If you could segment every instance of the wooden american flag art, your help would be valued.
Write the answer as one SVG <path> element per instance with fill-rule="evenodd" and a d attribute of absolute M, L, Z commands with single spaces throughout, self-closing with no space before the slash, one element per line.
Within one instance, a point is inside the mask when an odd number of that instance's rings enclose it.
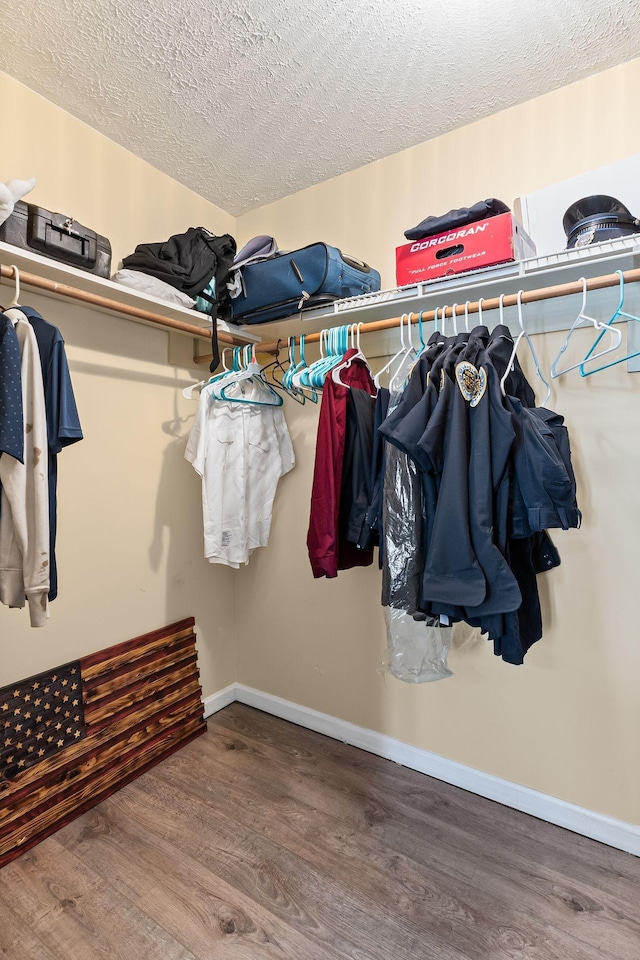
<path fill-rule="evenodd" d="M 187 619 L 0 689 L 0 866 L 5 864 L 206 730 L 195 648 L 194 618 Z"/>

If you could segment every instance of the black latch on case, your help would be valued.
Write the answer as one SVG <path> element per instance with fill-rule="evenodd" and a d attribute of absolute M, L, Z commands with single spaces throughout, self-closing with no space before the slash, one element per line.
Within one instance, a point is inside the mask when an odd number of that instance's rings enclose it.
<path fill-rule="evenodd" d="M 91 268 L 95 265 L 97 256 L 97 234 L 63 215 L 52 213 L 34 205 L 29 205 L 28 226 L 29 246 L 50 255 L 56 252 L 67 262 Z"/>

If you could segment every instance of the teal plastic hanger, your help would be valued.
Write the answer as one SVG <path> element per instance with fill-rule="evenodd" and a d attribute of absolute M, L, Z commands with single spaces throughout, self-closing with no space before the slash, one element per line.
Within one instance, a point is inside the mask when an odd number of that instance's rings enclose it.
<path fill-rule="evenodd" d="M 183 389 L 182 394 L 185 399 L 193 399 L 194 391 L 197 390 L 199 394 L 203 388 L 227 375 L 231 368 L 227 367 L 226 360 L 226 354 L 234 348 L 226 347 L 222 350 L 221 357 L 221 362 L 223 368 L 221 372 L 206 379 L 193 384 Z"/>
<path fill-rule="evenodd" d="M 332 368 L 341 362 L 349 347 L 349 326 L 345 325 L 321 332 L 325 335 L 324 341 L 326 345 L 326 355 L 322 357 L 299 374 L 298 382 L 300 385 L 318 389 L 322 388 L 326 376 Z"/>
<path fill-rule="evenodd" d="M 371 377 L 373 377 L 369 365 L 368 361 L 361 347 L 361 340 L 360 338 L 362 323 L 355 323 L 348 326 L 350 340 L 349 349 L 357 352 L 348 359 L 342 361 L 331 370 L 331 377 L 334 382 L 341 385 L 349 387 L 349 384 L 344 384 L 341 378 L 341 372 L 350 367 L 354 360 L 358 360 L 364 363 Z"/>
<path fill-rule="evenodd" d="M 320 359 L 309 365 L 307 365 L 305 357 L 303 362 L 304 345 L 301 337 L 301 358 L 293 372 L 291 379 L 292 386 L 311 388 L 310 377 L 314 366 L 322 362 L 327 357 L 330 331 L 324 328 L 320 333 L 319 337 Z"/>
<path fill-rule="evenodd" d="M 262 375 L 263 368 L 256 360 L 254 347 L 250 345 L 243 348 L 235 348 L 233 355 L 233 368 L 214 383 L 207 385 L 212 398 L 232 403 L 242 403 L 247 405 L 266 406 L 282 406 L 284 400 Z M 230 395 L 229 390 L 246 380 L 249 385 L 255 387 L 252 395 Z"/>
<path fill-rule="evenodd" d="M 261 377 L 266 380 L 266 374 L 269 373 L 270 378 L 268 382 L 274 386 L 279 391 L 283 391 L 296 402 L 303 406 L 307 400 L 300 392 L 289 392 L 283 385 L 283 380 L 284 376 L 287 371 L 280 358 L 280 346 L 281 340 L 278 338 L 276 346 L 275 356 L 272 361 L 262 368 Z M 278 378 L 278 371 L 280 372 L 282 378 Z M 291 355 L 289 350 L 289 356 Z"/>
<path fill-rule="evenodd" d="M 283 374 L 281 382 L 282 386 L 291 397 L 298 402 L 304 403 L 307 399 L 314 403 L 318 403 L 318 395 L 315 390 L 298 385 L 294 381 L 294 375 L 307 367 L 305 353 L 305 335 L 300 335 L 300 360 L 296 364 L 295 353 L 295 346 L 296 336 L 289 337 L 288 346 L 288 350 L 289 366 Z"/>
<path fill-rule="evenodd" d="M 305 399 L 317 404 L 319 400 L 319 395 L 317 391 L 311 387 L 306 388 L 301 385 L 297 386 L 292 382 L 289 392 L 293 395 L 299 395 Z M 295 373 L 295 369 L 303 369 L 307 367 L 305 351 L 305 341 L 306 337 L 303 333 L 299 338 L 300 354 L 300 360 L 293 372 Z"/>
<path fill-rule="evenodd" d="M 375 375 L 374 382 L 376 389 L 380 389 L 380 382 L 382 375 L 388 372 L 396 361 L 401 357 L 404 357 L 406 351 L 405 336 L 405 319 L 407 325 L 410 322 L 408 314 L 402 314 L 400 318 L 399 328 L 400 344 L 400 348 Z"/>
<path fill-rule="evenodd" d="M 424 311 L 420 311 L 418 314 L 418 333 L 419 337 L 420 345 L 418 356 L 419 356 L 423 353 L 427 346 L 427 345 L 424 339 L 423 330 L 423 315 Z"/>
<path fill-rule="evenodd" d="M 619 288 L 620 296 L 618 306 L 610 319 L 594 342 L 580 365 L 580 376 L 586 377 L 636 357 L 640 355 L 640 351 L 636 351 L 630 354 L 625 355 L 593 369 L 585 370 L 585 364 L 599 355 L 594 355 L 595 349 L 609 328 L 617 319 L 622 318 L 633 321 L 640 322 L 640 318 L 623 310 L 624 302 L 624 273 L 620 270 L 615 271 L 619 276 Z"/>

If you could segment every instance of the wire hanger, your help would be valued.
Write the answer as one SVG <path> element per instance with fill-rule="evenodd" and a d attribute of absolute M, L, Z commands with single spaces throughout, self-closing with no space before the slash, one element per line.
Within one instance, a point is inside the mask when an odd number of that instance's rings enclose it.
<path fill-rule="evenodd" d="M 590 348 L 580 365 L 580 376 L 586 377 L 633 358 L 640 356 L 640 351 L 636 351 L 630 354 L 626 354 L 620 357 L 594 369 L 585 370 L 584 365 L 597 357 L 594 351 L 600 341 L 607 331 L 603 329 Z M 620 269 L 615 272 L 619 275 L 619 285 L 620 297 L 618 306 L 610 319 L 604 326 L 608 328 L 619 318 L 640 322 L 640 318 L 623 310 L 625 290 L 624 275 Z"/>
<path fill-rule="evenodd" d="M 280 348 L 281 340 L 278 339 L 276 344 L 275 357 L 271 362 L 262 368 L 261 375 L 264 379 L 267 372 L 269 372 L 271 380 L 267 381 L 272 384 L 279 390 L 283 391 L 296 402 L 301 405 L 305 405 L 306 399 L 302 391 L 288 391 L 284 385 L 283 381 L 286 370 L 280 359 Z M 279 380 L 276 375 L 276 371 L 280 371 L 282 378 Z M 291 346 L 289 349 L 289 357 L 291 354 Z"/>
<path fill-rule="evenodd" d="M 619 348 L 622 338 L 622 332 L 619 328 L 595 319 L 586 314 L 587 282 L 583 276 L 580 280 L 583 288 L 583 295 L 581 309 L 569 330 L 566 338 L 557 355 L 550 366 L 550 376 L 555 379 L 583 365 L 584 360 L 579 361 L 558 371 L 558 364 L 568 347 L 570 339 L 575 329 L 583 323 L 590 323 L 603 334 L 609 331 L 612 335 L 612 342 L 606 349 L 590 356 L 590 360 L 598 359 Z M 597 345 L 597 340 L 592 349 Z"/>
<path fill-rule="evenodd" d="M 522 300 L 523 290 L 519 290 L 517 295 L 518 320 L 521 331 L 514 344 L 511 356 L 505 370 L 505 372 L 500 382 L 501 395 L 506 396 L 505 387 L 506 381 L 513 368 L 519 344 L 523 338 L 526 340 L 535 364 L 537 376 L 547 388 L 545 397 L 540 406 L 545 406 L 551 395 L 551 389 L 550 385 L 543 375 L 532 340 L 530 336 L 525 329 L 523 322 L 522 311 Z M 503 299 L 504 295 L 501 295 L 499 307 L 502 311 L 503 305 Z"/>

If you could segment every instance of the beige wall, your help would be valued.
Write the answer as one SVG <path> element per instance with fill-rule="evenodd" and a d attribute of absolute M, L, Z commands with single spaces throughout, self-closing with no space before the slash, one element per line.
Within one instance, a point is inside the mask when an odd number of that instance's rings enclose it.
<path fill-rule="evenodd" d="M 25 200 L 67 214 L 109 238 L 112 245 L 114 266 L 139 243 L 156 241 L 194 225 L 202 225 L 217 233 L 234 232 L 236 219 L 209 202 L 5 74 L 0 74 L 0 119 L 6 140 L 12 142 L 0 151 L 0 182 L 13 177 L 37 177 L 37 185 Z"/>
<path fill-rule="evenodd" d="M 585 520 L 583 529 L 555 536 L 564 563 L 541 583 L 546 632 L 521 669 L 503 665 L 481 641 L 451 654 L 454 679 L 425 686 L 407 686 L 386 675 L 378 573 L 373 569 L 351 571 L 330 582 L 312 580 L 305 547 L 317 409 L 287 404 L 286 412 L 298 459 L 297 468 L 281 481 L 269 549 L 256 552 L 248 568 L 237 572 L 209 567 L 202 558 L 199 483 L 181 457 L 194 409 L 179 393 L 192 373 L 166 364 L 166 334 L 74 306 L 32 299 L 64 333 L 86 440 L 60 455 L 60 596 L 45 630 L 28 629 L 25 613 L 0 608 L 0 684 L 194 613 L 205 696 L 236 680 L 603 813 L 640 824 L 640 766 L 635 762 L 640 724 L 637 678 L 640 668 L 635 596 L 638 508 L 640 380 L 619 368 L 585 382 L 573 376 L 558 384 L 553 402 L 570 424 Z M 155 239 L 199 221 L 219 233 L 229 229 L 241 242 L 260 231 L 274 234 L 282 247 L 293 247 L 321 237 L 381 267 L 384 286 L 393 285 L 393 251 L 405 227 L 424 216 L 492 195 L 506 200 L 640 150 L 632 98 L 640 80 L 639 60 L 331 181 L 243 217 L 237 222 L 18 84 L 0 74 L 0 114 L 12 137 L 12 151 L 0 154 L 0 179 L 34 173 L 40 181 L 31 199 L 73 215 L 110 236 L 118 258 L 142 239 Z M 558 345 L 558 334 L 539 338 L 546 360 Z"/>
<path fill-rule="evenodd" d="M 21 301 L 34 306 L 63 332 L 85 440 L 63 451 L 59 458 L 59 597 L 52 605 L 52 617 L 44 629 L 30 629 L 27 612 L 0 607 L 0 685 L 192 615 L 196 617 L 202 685 L 206 695 L 236 680 L 233 572 L 209 566 L 203 558 L 199 480 L 182 455 L 196 405 L 181 397 L 181 388 L 198 378 L 190 371 L 167 364 L 167 333 L 78 306 L 22 293 Z M 8 77 L 0 74 L 0 119 L 10 146 L 0 151 L 0 180 L 35 174 L 39 183 L 28 199 L 72 216 L 112 238 L 115 260 L 133 249 L 137 241 L 161 239 L 198 222 L 219 233 L 234 229 L 234 219 Z M 10 287 L 0 286 L 0 303 L 8 303 Z"/>
<path fill-rule="evenodd" d="M 317 409 L 288 404 L 287 415 L 298 458 L 298 468 L 284 479 L 278 501 L 269 551 L 253 558 L 239 583 L 250 602 L 237 607 L 241 682 L 384 733 L 471 766 L 623 820 L 640 824 L 640 765 L 637 761 L 640 732 L 640 632 L 636 597 L 640 459 L 640 375 L 628 375 L 623 365 L 583 382 L 577 374 L 558 382 L 552 404 L 568 419 L 585 520 L 582 530 L 555 534 L 563 566 L 540 580 L 546 634 L 519 669 L 502 663 L 482 641 L 451 654 L 454 679 L 422 686 L 408 686 L 384 674 L 385 636 L 379 599 L 380 577 L 375 569 L 345 572 L 333 581 L 313 581 L 305 550 Z M 635 61 L 307 190 L 240 218 L 236 232 L 240 243 L 256 233 L 272 233 L 284 249 L 323 238 L 381 268 L 384 286 L 394 285 L 393 254 L 405 228 L 425 216 L 494 195 L 512 204 L 514 197 L 640 151 L 635 99 L 640 83 L 640 61 Z M 536 338 L 547 363 L 561 343 L 561 334 Z"/>
<path fill-rule="evenodd" d="M 431 214 L 470 204 L 487 197 L 498 197 L 511 205 L 516 197 L 640 151 L 640 131 L 634 120 L 640 77 L 640 58 L 452 132 L 313 187 L 238 218 L 236 230 L 239 245 L 260 232 L 274 235 L 282 249 L 292 249 L 321 238 L 370 263 L 381 271 L 383 288 L 395 286 L 395 246 L 405 242 L 403 231 Z"/>

